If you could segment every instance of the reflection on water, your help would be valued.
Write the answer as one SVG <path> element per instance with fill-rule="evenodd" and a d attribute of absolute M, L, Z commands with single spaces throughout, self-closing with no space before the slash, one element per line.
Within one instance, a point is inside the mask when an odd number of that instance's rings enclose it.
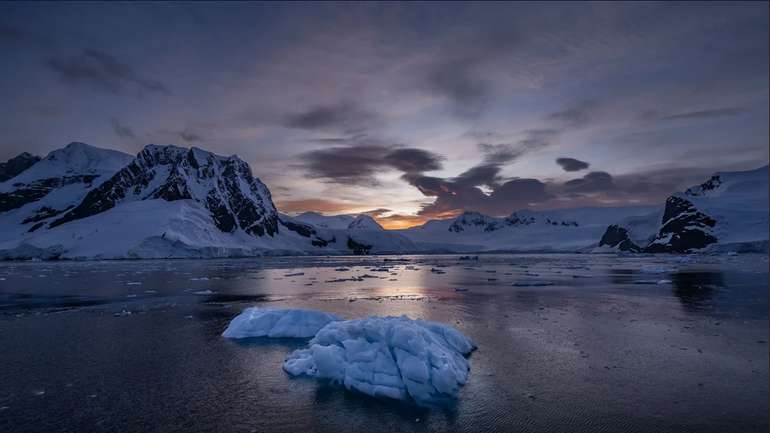
<path fill-rule="evenodd" d="M 718 291 L 724 287 L 724 277 L 722 272 L 679 272 L 672 275 L 673 293 L 678 297 L 685 309 L 692 311 L 699 311 L 713 309 L 714 298 Z"/>

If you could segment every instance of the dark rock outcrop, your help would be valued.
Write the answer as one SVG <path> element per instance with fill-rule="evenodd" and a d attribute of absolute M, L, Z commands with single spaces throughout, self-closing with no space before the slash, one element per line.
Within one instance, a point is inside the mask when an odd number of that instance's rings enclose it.
<path fill-rule="evenodd" d="M 632 252 L 641 252 L 642 248 L 635 244 L 630 238 L 628 230 L 618 225 L 610 225 L 607 229 L 599 242 L 599 246 L 606 246 L 615 248 L 621 251 Z"/>
<path fill-rule="evenodd" d="M 42 159 L 38 156 L 32 155 L 26 152 L 24 152 L 0 164 L 0 182 L 4 182 L 18 175 Z"/>
<path fill-rule="evenodd" d="M 54 190 L 63 186 L 76 183 L 83 183 L 86 187 L 90 187 L 93 181 L 99 175 L 76 175 L 74 176 L 68 176 L 40 179 L 28 184 L 19 184 L 14 186 L 18 187 L 16 190 L 5 193 L 0 193 L 0 212 L 4 212 L 19 208 L 27 204 L 40 200 Z"/>
<path fill-rule="evenodd" d="M 662 221 L 662 225 L 657 235 L 644 250 L 645 252 L 658 253 L 662 252 L 677 253 L 684 253 L 704 248 L 709 245 L 717 242 L 717 238 L 711 233 L 711 229 L 716 225 L 716 221 L 708 215 L 698 210 L 690 201 L 678 196 L 670 196 L 667 200 Z"/>

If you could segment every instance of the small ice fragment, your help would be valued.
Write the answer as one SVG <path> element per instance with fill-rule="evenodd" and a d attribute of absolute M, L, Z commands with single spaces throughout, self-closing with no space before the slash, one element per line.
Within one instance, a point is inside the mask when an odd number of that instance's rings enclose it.
<path fill-rule="evenodd" d="M 285 274 L 284 277 L 302 276 L 306 274 L 303 272 L 296 272 L 298 273 L 293 273 Z"/>
<path fill-rule="evenodd" d="M 466 292 L 469 290 L 466 288 L 455 288 L 454 290 L 457 292 Z"/>
<path fill-rule="evenodd" d="M 662 280 L 658 280 L 656 284 L 659 285 L 668 284 L 672 282 L 671 280 L 665 279 L 660 279 Z"/>
<path fill-rule="evenodd" d="M 140 285 L 143 283 L 139 282 L 127 282 L 126 285 Z"/>
<path fill-rule="evenodd" d="M 211 295 L 216 293 L 209 289 L 205 289 L 207 290 L 203 290 L 192 292 L 195 295 Z"/>

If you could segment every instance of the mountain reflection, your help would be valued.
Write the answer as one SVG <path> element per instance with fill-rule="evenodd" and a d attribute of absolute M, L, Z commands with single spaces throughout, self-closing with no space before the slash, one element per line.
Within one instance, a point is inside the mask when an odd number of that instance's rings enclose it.
<path fill-rule="evenodd" d="M 713 308 L 713 301 L 718 290 L 724 286 L 723 274 L 720 272 L 680 272 L 672 275 L 673 291 L 674 295 L 678 297 L 684 308 L 690 311 L 696 311 L 709 310 Z"/>

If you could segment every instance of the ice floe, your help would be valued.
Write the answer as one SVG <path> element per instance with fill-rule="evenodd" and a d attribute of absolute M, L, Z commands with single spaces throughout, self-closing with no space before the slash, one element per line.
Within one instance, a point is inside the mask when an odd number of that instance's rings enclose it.
<path fill-rule="evenodd" d="M 320 379 L 327 379 L 343 385 L 348 389 L 355 390 L 374 397 L 384 397 L 402 400 L 411 400 L 419 404 L 429 405 L 444 402 L 456 398 L 460 388 L 468 380 L 469 366 L 466 356 L 475 349 L 474 343 L 453 328 L 438 323 L 421 320 L 413 320 L 405 316 L 397 317 L 372 317 L 354 320 L 331 322 L 320 330 L 309 343 L 308 348 L 297 350 L 288 357 L 283 366 L 286 372 L 294 376 L 304 375 Z"/>
<path fill-rule="evenodd" d="M 254 337 L 289 338 L 306 338 L 313 337 L 322 328 L 331 322 L 341 320 L 340 318 L 332 314 L 321 311 L 298 309 L 280 309 L 251 307 L 246 309 L 239 315 L 234 318 L 222 335 L 225 337 L 234 339 Z"/>

